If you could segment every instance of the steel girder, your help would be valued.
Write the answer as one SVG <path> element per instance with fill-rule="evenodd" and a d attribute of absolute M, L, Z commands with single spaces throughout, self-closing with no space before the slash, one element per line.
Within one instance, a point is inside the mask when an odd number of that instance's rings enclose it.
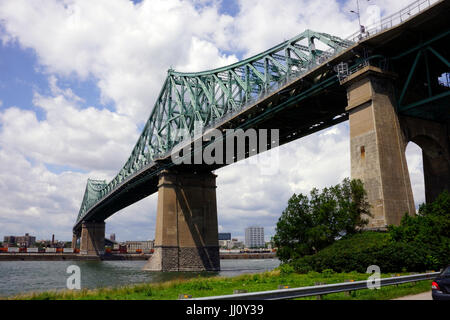
<path fill-rule="evenodd" d="M 89 179 L 77 219 L 77 223 L 82 219 L 92 206 L 104 197 L 114 191 L 118 185 L 147 165 L 165 154 L 183 140 L 182 133 L 188 132 L 193 137 L 196 121 L 201 122 L 204 128 L 212 127 L 226 116 L 239 111 L 245 106 L 261 99 L 289 81 L 299 78 L 305 73 L 340 52 L 353 45 L 355 43 L 327 34 L 307 30 L 299 35 L 255 56 L 225 67 L 203 72 L 189 73 L 176 72 L 170 69 L 150 116 L 144 127 L 143 131 L 123 168 L 119 172 L 110 182 Z M 316 39 L 328 49 L 322 50 L 316 49 Z"/>
<path fill-rule="evenodd" d="M 450 61 L 446 54 L 440 52 L 434 48 L 438 41 L 445 43 L 450 36 L 450 28 L 429 40 L 421 42 L 420 44 L 407 50 L 401 54 L 391 58 L 394 65 L 397 64 L 408 56 L 413 57 L 405 82 L 401 86 L 397 100 L 397 112 L 401 114 L 423 118 L 434 121 L 447 121 L 449 118 L 448 111 L 450 92 L 449 83 L 437 85 L 439 83 L 436 74 L 447 76 L 450 72 Z M 417 95 L 417 87 L 412 89 L 413 80 L 416 75 L 415 81 L 420 83 L 426 85 L 426 93 L 422 93 L 421 97 L 411 101 L 407 102 L 408 94 L 413 93 Z M 441 67 L 435 70 L 431 70 L 430 63 L 433 59 L 439 62 Z M 419 66 L 424 71 L 421 75 Z"/>

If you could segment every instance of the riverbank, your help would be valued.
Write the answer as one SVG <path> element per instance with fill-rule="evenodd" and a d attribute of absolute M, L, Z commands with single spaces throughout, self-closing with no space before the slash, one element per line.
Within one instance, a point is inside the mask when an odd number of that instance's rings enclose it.
<path fill-rule="evenodd" d="M 129 260 L 133 261 L 140 260 L 148 260 L 151 256 L 151 254 L 119 254 L 99 256 L 93 256 L 76 254 L 68 253 L 2 253 L 0 256 L 0 262 L 3 261 L 116 261 Z"/>
<path fill-rule="evenodd" d="M 84 289 L 77 291 L 62 290 L 16 295 L 8 299 L 30 300 L 28 299 L 39 300 L 126 300 L 130 299 L 147 300 L 177 300 L 181 294 L 193 297 L 201 297 L 231 294 L 236 290 L 245 290 L 253 292 L 279 289 L 280 285 L 295 288 L 315 285 L 319 283 L 329 284 L 350 281 L 366 280 L 368 275 L 359 273 L 321 273 L 311 272 L 307 274 L 299 274 L 293 273 L 285 274 L 277 270 L 251 275 L 247 274 L 234 277 L 218 277 L 183 279 L 182 275 L 177 279 L 160 283 L 149 283 L 110 288 L 103 288 L 90 290 Z M 355 291 L 350 294 L 346 293 L 331 294 L 321 297 L 325 300 L 388 300 L 403 296 L 421 293 L 430 290 L 431 281 L 422 281 L 415 283 L 409 283 L 396 286 L 383 287 L 379 290 L 365 290 Z M 313 300 L 317 297 L 308 297 L 300 300 Z M 381 277 L 390 277 L 390 274 L 386 274 Z"/>
<path fill-rule="evenodd" d="M 220 257 L 220 259 L 273 259 L 277 258 L 276 253 L 240 253 L 232 254 L 226 253 L 222 254 L 221 252 Z"/>
<path fill-rule="evenodd" d="M 151 254 L 116 254 L 104 255 L 100 257 L 96 256 L 91 256 L 69 253 L 2 253 L 0 256 L 0 262 L 3 261 L 115 261 L 130 260 L 134 261 L 139 260 L 148 260 L 151 256 Z M 231 254 L 225 253 L 227 254 L 220 254 L 220 259 L 275 259 L 276 257 L 276 253 L 253 253 Z"/>

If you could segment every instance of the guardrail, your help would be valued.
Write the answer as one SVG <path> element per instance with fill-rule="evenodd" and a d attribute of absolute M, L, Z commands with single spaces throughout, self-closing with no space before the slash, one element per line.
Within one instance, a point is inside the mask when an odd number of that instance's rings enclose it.
<path fill-rule="evenodd" d="M 256 292 L 236 294 L 209 297 L 195 298 L 189 300 L 281 300 L 290 299 L 313 296 L 320 296 L 335 293 L 369 289 L 368 284 L 373 282 L 370 280 L 366 280 L 364 281 L 359 281 L 342 283 L 316 286 L 287 289 L 274 290 L 270 291 Z M 430 280 L 440 274 L 440 272 L 435 272 L 429 273 L 386 278 L 381 278 L 379 283 L 381 287 L 386 286 L 395 285 L 426 280 Z"/>
<path fill-rule="evenodd" d="M 355 42 L 359 42 L 365 39 L 375 35 L 383 31 L 399 25 L 404 22 L 416 16 L 429 8 L 439 2 L 441 2 L 444 0 L 417 0 L 409 5 L 403 8 L 399 11 L 389 16 L 383 18 L 378 22 L 368 26 L 365 26 L 364 32 L 358 31 L 345 39 Z"/>

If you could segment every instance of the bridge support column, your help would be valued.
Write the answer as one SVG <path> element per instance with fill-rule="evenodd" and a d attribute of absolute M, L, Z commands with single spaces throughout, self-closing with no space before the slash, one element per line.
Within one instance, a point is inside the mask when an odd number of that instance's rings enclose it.
<path fill-rule="evenodd" d="M 104 253 L 105 226 L 105 222 L 83 222 L 82 226 L 80 246 L 80 254 L 85 255 L 103 255 Z"/>
<path fill-rule="evenodd" d="M 72 243 L 72 249 L 76 249 L 77 247 L 77 245 L 78 237 L 76 233 L 73 234 Z"/>
<path fill-rule="evenodd" d="M 158 202 L 154 252 L 143 270 L 158 271 L 220 271 L 220 262 L 218 240 L 218 229 L 216 195 L 216 175 L 209 173 L 184 173 L 172 171 L 163 171 L 160 175 L 158 188 Z"/>
<path fill-rule="evenodd" d="M 368 193 L 368 199 L 372 207 L 371 212 L 373 216 L 370 220 L 368 228 L 383 229 L 388 225 L 398 225 L 405 213 L 415 214 L 415 208 L 408 169 L 405 154 L 406 145 L 394 106 L 394 100 L 392 80 L 392 75 L 384 72 L 377 68 L 369 66 L 350 76 L 345 82 L 348 94 L 348 105 L 347 110 L 350 114 L 351 178 L 362 180 Z"/>

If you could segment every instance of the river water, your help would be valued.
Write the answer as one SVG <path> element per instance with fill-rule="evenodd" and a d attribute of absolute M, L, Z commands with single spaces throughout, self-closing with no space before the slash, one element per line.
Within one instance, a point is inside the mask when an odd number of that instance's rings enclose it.
<path fill-rule="evenodd" d="M 248 259 L 232 260 L 223 259 L 221 263 L 221 272 L 170 272 L 169 273 L 141 271 L 146 261 L 14 261 L 0 262 L 0 297 L 34 291 L 33 292 L 57 289 L 65 289 L 67 280 L 70 275 L 66 272 L 69 265 L 76 265 L 80 267 L 81 275 L 81 288 L 89 288 L 108 287 L 139 283 L 161 282 L 179 278 L 189 278 L 201 276 L 207 277 L 214 276 L 235 276 L 241 274 L 262 272 L 271 270 L 279 266 L 280 262 L 276 259 L 246 260 Z"/>

